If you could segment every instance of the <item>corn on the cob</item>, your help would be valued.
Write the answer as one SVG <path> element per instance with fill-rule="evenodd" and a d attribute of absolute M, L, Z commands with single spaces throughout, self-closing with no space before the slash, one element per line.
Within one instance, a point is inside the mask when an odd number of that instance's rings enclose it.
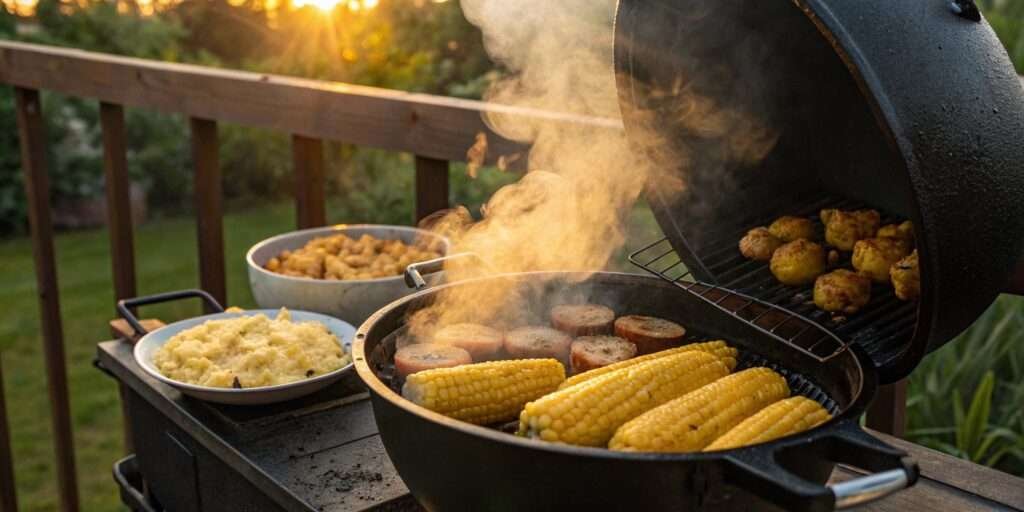
<path fill-rule="evenodd" d="M 729 346 L 722 340 L 701 343 L 695 343 L 633 358 L 606 366 L 581 373 L 571 377 L 562 383 L 559 390 L 610 372 L 637 365 L 657 358 L 695 350 L 709 353 L 718 357 L 724 362 L 730 371 L 736 367 L 737 349 Z"/>
<path fill-rule="evenodd" d="M 577 385 L 552 393 L 526 405 L 520 416 L 519 434 L 548 441 L 590 446 L 605 446 L 612 435 L 619 426 L 642 413 L 727 375 L 729 370 L 719 358 L 701 351 L 689 351 L 648 361 L 644 363 L 610 372 Z"/>
<path fill-rule="evenodd" d="M 628 451 L 681 452 L 699 451 L 726 432 L 767 405 L 788 396 L 789 390 L 784 378 L 769 368 L 751 368 L 720 379 L 693 392 L 653 409 L 621 426 L 615 433 L 609 444 L 610 449 Z"/>
<path fill-rule="evenodd" d="M 402 389 L 403 397 L 426 408 L 453 418 L 476 424 L 485 424 L 514 420 L 525 404 L 555 390 L 565 377 L 564 366 L 556 359 L 528 359 L 495 361 L 426 370 L 409 375 Z"/>
<path fill-rule="evenodd" d="M 830 419 L 831 415 L 817 402 L 802 396 L 796 396 L 776 402 L 743 421 L 707 446 L 704 451 L 724 450 L 768 441 L 810 429 Z"/>

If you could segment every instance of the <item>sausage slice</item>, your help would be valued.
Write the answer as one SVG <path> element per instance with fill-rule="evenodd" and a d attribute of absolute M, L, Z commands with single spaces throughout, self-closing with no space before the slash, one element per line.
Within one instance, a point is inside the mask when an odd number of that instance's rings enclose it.
<path fill-rule="evenodd" d="M 398 377 L 403 379 L 410 374 L 429 369 L 452 367 L 472 363 L 472 359 L 468 351 L 458 347 L 450 345 L 426 344 L 412 344 L 397 350 L 395 357 L 395 366 Z"/>
<path fill-rule="evenodd" d="M 610 334 L 615 317 L 615 313 L 608 307 L 596 304 L 577 304 L 575 305 L 559 305 L 552 308 L 550 315 L 552 324 L 555 328 L 574 336 L 580 336 Z"/>
<path fill-rule="evenodd" d="M 567 366 L 570 346 L 572 342 L 572 337 L 558 330 L 543 326 L 528 326 L 511 330 L 506 333 L 504 344 L 505 349 L 509 356 L 516 358 L 553 358 L 557 359 Z"/>
<path fill-rule="evenodd" d="M 616 319 L 614 323 L 615 334 L 636 344 L 638 354 L 649 354 L 670 348 L 681 343 L 686 332 L 684 327 L 674 322 L 659 318 L 639 315 L 628 315 Z"/>
<path fill-rule="evenodd" d="M 435 332 L 431 339 L 432 343 L 444 345 L 452 345 L 468 351 L 475 362 L 482 362 L 493 358 L 502 347 L 503 343 L 503 337 L 500 331 L 483 325 L 471 323 L 459 323 L 446 326 Z"/>
<path fill-rule="evenodd" d="M 637 355 L 637 348 L 635 344 L 625 339 L 615 336 L 586 336 L 577 338 L 572 342 L 570 350 L 571 373 L 576 374 L 632 358 Z"/>

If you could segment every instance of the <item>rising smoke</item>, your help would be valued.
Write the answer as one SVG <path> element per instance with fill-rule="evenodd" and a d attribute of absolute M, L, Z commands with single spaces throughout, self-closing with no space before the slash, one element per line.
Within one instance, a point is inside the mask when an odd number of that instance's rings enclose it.
<path fill-rule="evenodd" d="M 665 145 L 655 129 L 641 134 L 643 123 L 631 125 L 631 146 L 619 124 L 620 114 L 613 57 L 615 0 L 461 0 L 466 18 L 481 29 L 488 54 L 507 72 L 486 94 L 485 100 L 517 107 L 605 121 L 586 123 L 553 122 L 550 116 L 531 117 L 491 112 L 484 120 L 498 134 L 530 145 L 528 169 L 521 180 L 498 191 L 485 205 L 481 222 L 469 223 L 464 209 L 439 222 L 453 239 L 452 253 L 472 252 L 487 264 L 449 263 L 445 268 L 449 282 L 498 273 L 537 271 L 584 271 L 576 277 L 582 280 L 588 272 L 603 269 L 625 240 L 625 220 L 648 179 L 665 167 L 654 162 L 686 162 L 686 155 L 656 155 Z M 463 321 L 500 323 L 513 320 L 497 313 L 515 311 L 516 294 L 499 288 L 457 287 L 439 295 L 433 307 L 420 311 L 409 323 L 416 337 L 427 334 L 434 326 Z M 698 129 L 719 137 L 744 120 L 713 115 L 711 103 L 692 94 L 679 113 Z M 676 177 L 671 186 L 682 192 L 686 184 Z M 757 159 L 767 150 L 758 148 Z"/>

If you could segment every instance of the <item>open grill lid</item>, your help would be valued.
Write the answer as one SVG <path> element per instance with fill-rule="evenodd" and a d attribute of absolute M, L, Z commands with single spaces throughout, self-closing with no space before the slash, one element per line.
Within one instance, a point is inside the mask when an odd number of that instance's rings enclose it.
<path fill-rule="evenodd" d="M 621 106 L 628 135 L 655 159 L 664 173 L 650 180 L 647 198 L 672 247 L 697 278 L 768 300 L 797 302 L 810 297 L 774 294 L 772 283 L 737 274 L 736 243 L 746 230 L 785 214 L 815 215 L 823 206 L 872 206 L 891 218 L 914 221 L 921 265 L 922 295 L 917 307 L 882 298 L 872 303 L 871 321 L 854 322 L 864 311 L 852 315 L 843 337 L 866 348 L 886 383 L 907 376 L 925 354 L 941 346 L 972 323 L 988 307 L 1006 283 L 1024 249 L 1024 101 L 1024 91 L 1004 48 L 969 0 L 852 0 L 620 0 L 615 25 L 615 61 Z M 908 312 L 900 319 L 886 312 L 902 306 Z"/>

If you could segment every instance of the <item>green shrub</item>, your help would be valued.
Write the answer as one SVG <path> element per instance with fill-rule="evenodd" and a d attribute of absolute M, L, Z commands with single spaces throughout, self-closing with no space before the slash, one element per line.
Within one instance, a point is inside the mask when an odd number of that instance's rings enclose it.
<path fill-rule="evenodd" d="M 911 376 L 908 404 L 908 437 L 915 442 L 964 458 L 1024 476 L 1024 312 L 1022 298 L 1002 297 L 963 334 L 943 348 L 926 357 Z M 965 402 L 963 397 L 971 397 L 970 402 Z"/>
<path fill-rule="evenodd" d="M 987 20 L 1003 42 L 1019 73 L 1024 74 L 1024 3 L 1019 0 L 982 0 L 978 3 L 984 12 Z"/>

